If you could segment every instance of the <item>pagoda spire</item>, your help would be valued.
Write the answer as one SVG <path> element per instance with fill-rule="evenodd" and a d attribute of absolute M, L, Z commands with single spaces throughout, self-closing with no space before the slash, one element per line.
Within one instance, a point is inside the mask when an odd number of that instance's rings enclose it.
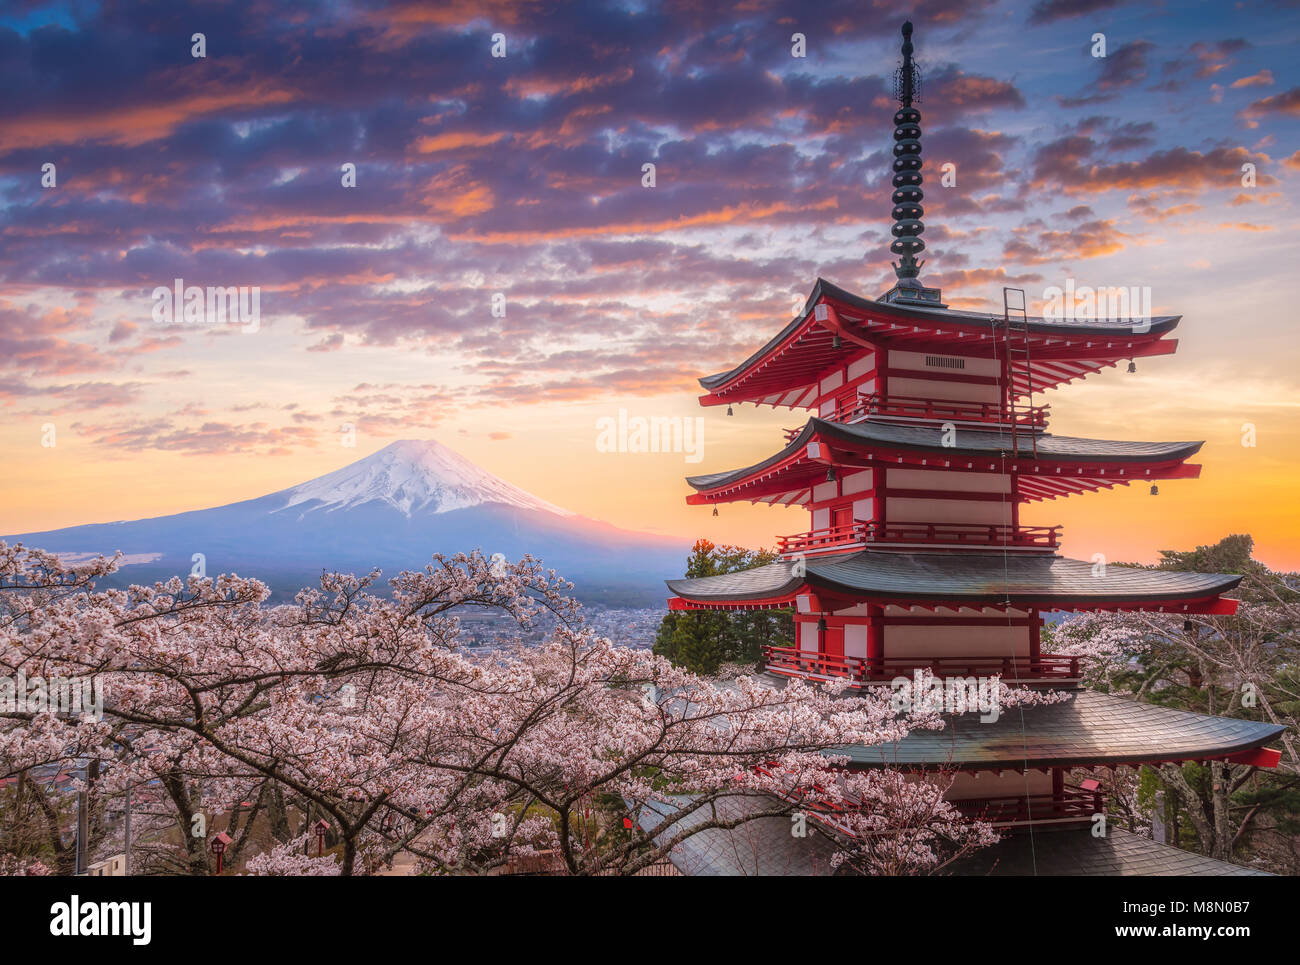
<path fill-rule="evenodd" d="M 920 111 L 913 104 L 919 99 L 921 74 L 912 57 L 914 49 L 912 42 L 913 24 L 907 20 L 902 26 L 902 64 L 895 72 L 895 93 L 900 106 L 894 117 L 893 177 L 892 214 L 893 218 L 891 252 L 900 258 L 893 265 L 898 281 L 894 288 L 882 298 L 888 301 L 905 301 L 933 305 L 940 302 L 941 294 L 938 289 L 925 288 L 917 279 L 924 262 L 916 257 L 926 246 L 920 235 L 924 232 L 923 207 Z"/>
<path fill-rule="evenodd" d="M 913 49 L 911 38 L 913 26 L 910 21 L 903 23 L 902 66 L 895 72 L 895 92 L 901 108 L 894 114 L 893 209 L 893 241 L 889 249 L 901 259 L 893 265 L 900 280 L 917 278 L 921 264 L 915 256 L 926 247 L 920 235 L 923 231 L 923 208 L 920 112 L 913 104 L 919 92 L 919 71 L 912 59 Z"/>

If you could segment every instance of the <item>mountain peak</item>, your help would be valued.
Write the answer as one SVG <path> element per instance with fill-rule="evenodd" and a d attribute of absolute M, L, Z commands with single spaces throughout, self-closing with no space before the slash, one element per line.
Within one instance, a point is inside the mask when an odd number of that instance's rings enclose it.
<path fill-rule="evenodd" d="M 302 505 L 305 512 L 334 511 L 376 502 L 391 506 L 407 516 L 443 513 L 488 503 L 502 504 L 569 517 L 572 513 L 540 499 L 490 473 L 436 440 L 399 440 L 353 463 L 280 493 L 287 499 L 280 511 Z"/>

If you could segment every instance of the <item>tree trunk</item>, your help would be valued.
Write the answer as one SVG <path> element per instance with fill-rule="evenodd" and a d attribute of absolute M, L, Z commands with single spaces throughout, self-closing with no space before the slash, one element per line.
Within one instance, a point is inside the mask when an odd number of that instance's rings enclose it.
<path fill-rule="evenodd" d="M 189 874 L 196 876 L 207 876 L 212 872 L 207 846 L 208 838 L 195 836 L 193 832 L 194 824 L 193 818 L 199 811 L 186 788 L 184 775 L 177 769 L 169 772 L 160 779 L 164 788 L 176 807 L 183 844 L 186 854 L 186 867 Z"/>
<path fill-rule="evenodd" d="M 285 843 L 293 837 L 288 821 L 282 790 L 279 784 L 272 782 L 268 797 L 267 812 L 271 833 L 276 842 Z"/>
<path fill-rule="evenodd" d="M 1229 765 L 1218 761 L 1210 763 L 1212 805 L 1214 825 L 1214 837 L 1211 854 L 1214 858 L 1224 861 L 1231 861 L 1234 837 L 1230 811 L 1230 780 Z"/>
<path fill-rule="evenodd" d="M 1188 784 L 1179 764 L 1165 764 L 1156 772 L 1167 791 L 1171 792 L 1182 802 L 1184 810 L 1195 828 L 1204 854 L 1212 854 L 1215 846 L 1215 827 L 1205 809 L 1205 804 L 1200 795 Z"/>

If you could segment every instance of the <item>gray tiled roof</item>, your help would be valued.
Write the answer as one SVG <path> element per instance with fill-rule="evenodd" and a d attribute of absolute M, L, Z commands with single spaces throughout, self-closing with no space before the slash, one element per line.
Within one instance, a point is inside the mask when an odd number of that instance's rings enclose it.
<path fill-rule="evenodd" d="M 917 767 L 959 764 L 964 768 L 1025 768 L 1198 759 L 1257 748 L 1277 738 L 1286 729 L 1279 725 L 1186 712 L 1081 689 L 1069 701 L 1048 705 L 1005 709 L 996 721 L 984 723 L 976 713 L 948 717 L 942 731 L 914 730 L 900 742 L 871 746 L 853 746 L 840 751 L 858 765 Z"/>
<path fill-rule="evenodd" d="M 698 832 L 676 845 L 669 854 L 670 861 L 685 876 L 793 876 L 828 875 L 832 873 L 830 859 L 837 849 L 833 841 L 808 823 L 805 838 L 794 837 L 789 816 L 755 818 L 729 830 L 709 828 Z M 761 809 L 770 800 L 758 797 L 727 797 L 716 803 L 721 818 L 731 820 Z M 643 830 L 649 830 L 675 810 L 671 804 L 657 803 L 643 809 L 638 821 Z M 709 816 L 702 808 L 683 820 L 678 830 L 696 825 Z"/>
<path fill-rule="evenodd" d="M 1167 845 L 1111 826 L 1104 837 L 1092 837 L 1091 828 L 1017 833 L 992 846 L 957 861 L 949 869 L 953 875 L 976 876 L 1260 876 L 1268 873 L 1221 861 Z"/>
<path fill-rule="evenodd" d="M 999 842 L 952 863 L 943 873 L 955 876 L 1258 876 L 1268 874 L 1163 844 L 1111 826 L 1104 837 L 1095 838 L 1089 828 L 1017 830 Z M 806 838 L 793 837 L 789 819 L 782 817 L 759 818 L 731 830 L 706 829 L 680 843 L 669 854 L 673 865 L 686 876 L 822 876 L 834 873 L 830 861 L 838 846 L 810 823 Z M 671 805 L 660 804 L 641 813 L 641 828 L 649 829 L 673 809 Z M 727 799 L 726 816 L 731 817 L 763 805 L 760 799 Z"/>
<path fill-rule="evenodd" d="M 1211 574 L 1108 565 L 1099 576 L 1091 563 L 1046 554 L 986 553 L 914 553 L 867 549 L 854 552 L 811 556 L 805 560 L 806 577 L 795 576 L 796 561 L 783 561 L 719 576 L 665 581 L 675 595 L 701 602 L 754 600 L 788 595 L 805 582 L 811 586 L 876 599 L 947 600 L 970 603 L 1016 602 L 1046 604 L 1062 608 L 1091 601 L 1136 602 L 1158 599 L 1200 599 L 1229 591 L 1241 581 L 1241 575 Z"/>
<path fill-rule="evenodd" d="M 700 385 L 711 390 L 740 374 L 787 338 L 803 323 L 817 301 L 824 295 L 842 303 L 854 306 L 863 311 L 902 316 L 931 324 L 949 322 L 964 325 L 975 324 L 989 326 L 1002 320 L 1000 315 L 959 310 L 881 303 L 850 292 L 818 278 L 802 312 L 762 347 L 743 362 L 729 370 L 699 379 Z M 1058 320 L 1032 316 L 1027 319 L 1030 332 L 1057 335 L 1120 335 L 1133 332 L 1133 321 L 1120 319 L 1076 320 Z M 1174 328 L 1182 316 L 1160 316 L 1151 318 L 1147 332 L 1160 333 Z"/>
<path fill-rule="evenodd" d="M 815 433 L 854 444 L 880 445 L 895 449 L 933 452 L 946 458 L 958 456 L 985 456 L 1017 452 L 1026 457 L 1034 454 L 1033 443 L 1024 432 L 1017 434 L 1015 449 L 1010 433 L 994 430 L 956 428 L 953 438 L 954 446 L 944 446 L 942 428 L 873 422 L 862 422 L 847 426 L 813 417 L 785 448 L 760 462 L 744 468 L 689 477 L 685 480 L 696 490 L 707 490 L 738 481 L 778 463 L 801 450 Z M 1202 447 L 1202 441 L 1158 442 L 1089 439 L 1040 433 L 1037 437 L 1036 460 L 1043 462 L 1156 462 L 1189 458 Z"/>

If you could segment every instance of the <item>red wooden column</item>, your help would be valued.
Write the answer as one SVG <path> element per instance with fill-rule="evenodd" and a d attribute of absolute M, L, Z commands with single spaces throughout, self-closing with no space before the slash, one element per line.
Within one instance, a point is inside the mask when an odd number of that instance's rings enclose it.
<path fill-rule="evenodd" d="M 868 616 L 867 629 L 867 650 L 866 657 L 870 673 L 880 673 L 883 677 L 884 637 L 883 614 L 883 606 L 872 604 L 867 607 Z"/>
<path fill-rule="evenodd" d="M 1043 622 L 1038 610 L 1031 607 L 1028 611 L 1029 651 L 1031 673 L 1041 672 L 1041 629 Z"/>
<path fill-rule="evenodd" d="M 1058 810 L 1064 807 L 1064 772 L 1062 768 L 1057 767 L 1052 769 L 1052 787 L 1053 807 Z"/>

